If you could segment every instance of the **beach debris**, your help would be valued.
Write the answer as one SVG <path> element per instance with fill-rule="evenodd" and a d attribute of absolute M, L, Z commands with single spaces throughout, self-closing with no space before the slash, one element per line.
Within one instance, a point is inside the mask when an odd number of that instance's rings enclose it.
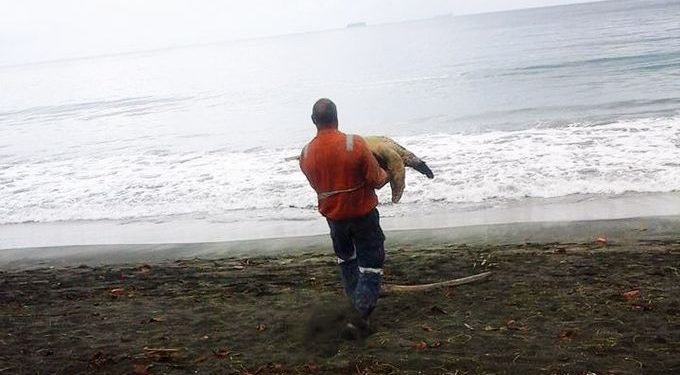
<path fill-rule="evenodd" d="M 154 348 L 144 347 L 143 350 L 148 353 L 152 353 L 156 352 L 163 353 L 173 353 L 178 352 L 182 349 L 174 348 Z"/>
<path fill-rule="evenodd" d="M 410 285 L 383 284 L 380 295 L 385 296 L 392 294 L 415 292 L 422 292 L 447 287 L 451 287 L 470 283 L 486 279 L 493 274 L 490 272 L 485 272 L 457 279 L 450 280 L 428 284 Z"/>
<path fill-rule="evenodd" d="M 652 305 L 651 300 L 647 299 L 647 300 L 643 299 L 639 290 L 632 290 L 622 293 L 624 300 L 630 305 L 633 310 L 640 310 L 645 311 L 652 310 Z"/>
<path fill-rule="evenodd" d="M 152 366 L 151 364 L 147 363 L 138 363 L 133 365 L 133 373 L 137 375 L 143 375 L 150 374 L 149 370 Z"/>
<path fill-rule="evenodd" d="M 0 292 L 0 305 L 4 305 L 17 300 L 17 293 L 10 291 L 2 291 L 4 292 Z"/>
<path fill-rule="evenodd" d="M 319 366 L 316 366 L 313 362 L 309 361 L 303 367 L 303 371 L 306 373 L 312 374 L 313 373 L 317 373 L 319 369 Z"/>
<path fill-rule="evenodd" d="M 231 298 L 236 292 L 236 288 L 233 286 L 223 287 L 223 292 L 227 298 Z"/>
<path fill-rule="evenodd" d="M 521 354 L 520 352 L 516 352 L 512 362 L 515 363 L 516 363 L 516 361 L 520 358 Z"/>
<path fill-rule="evenodd" d="M 212 352 L 215 357 L 220 359 L 229 358 L 231 354 L 231 351 L 227 349 L 214 349 Z"/>
<path fill-rule="evenodd" d="M 143 264 L 138 268 L 139 272 L 143 273 L 147 273 L 151 272 L 151 266 L 147 264 Z"/>
<path fill-rule="evenodd" d="M 417 351 L 421 351 L 425 350 L 429 348 L 437 348 L 441 346 L 442 344 L 440 340 L 435 339 L 428 341 L 422 340 L 418 342 L 414 345 L 414 349 Z"/>
<path fill-rule="evenodd" d="M 125 295 L 125 289 L 123 288 L 113 288 L 115 289 L 111 289 L 109 293 L 111 297 L 116 298 L 117 298 L 121 297 Z"/>
<path fill-rule="evenodd" d="M 165 321 L 165 318 L 161 316 L 152 316 L 148 321 L 148 323 L 163 322 Z"/>
<path fill-rule="evenodd" d="M 505 322 L 505 327 L 501 327 L 501 330 L 506 329 L 511 330 L 522 331 L 526 331 L 528 328 L 523 324 L 518 324 L 515 320 L 511 319 Z"/>
<path fill-rule="evenodd" d="M 428 345 L 425 341 L 419 341 L 414 345 L 414 349 L 418 351 L 421 351 L 427 349 Z"/>
<path fill-rule="evenodd" d="M 430 308 L 430 312 L 436 315 L 447 315 L 448 313 L 442 308 L 438 306 L 435 305 Z"/>
<path fill-rule="evenodd" d="M 575 330 L 569 329 L 565 329 L 561 331 L 560 331 L 558 335 L 558 337 L 562 340 L 571 340 L 577 336 L 577 332 Z"/>
<path fill-rule="evenodd" d="M 638 366 L 638 368 L 642 368 L 643 367 L 643 363 L 640 361 L 634 358 L 630 357 L 624 357 L 624 360 L 629 361 L 635 362 Z"/>
<path fill-rule="evenodd" d="M 635 303 L 639 299 L 641 295 L 639 290 L 632 290 L 622 293 L 623 298 L 629 303 Z"/>
<path fill-rule="evenodd" d="M 144 347 L 144 357 L 153 361 L 158 362 L 171 362 L 177 359 L 177 358 L 180 353 L 181 349 L 173 348 L 154 348 Z"/>
<path fill-rule="evenodd" d="M 100 351 L 96 351 L 92 356 L 89 361 L 89 365 L 94 368 L 98 368 L 106 364 L 109 360 L 104 354 L 104 353 Z"/>
<path fill-rule="evenodd" d="M 44 356 L 50 356 L 54 354 L 54 352 L 52 349 L 44 348 L 43 349 L 39 349 L 34 353 Z"/>
<path fill-rule="evenodd" d="M 601 235 L 597 237 L 595 241 L 598 244 L 604 246 L 608 245 L 608 239 L 606 235 Z"/>
<path fill-rule="evenodd" d="M 267 326 L 265 324 L 261 323 L 256 326 L 256 330 L 259 332 L 262 332 L 266 330 L 267 328 Z"/>
<path fill-rule="evenodd" d="M 434 340 L 429 342 L 428 345 L 429 348 L 437 348 L 441 346 L 442 344 L 440 340 L 436 340 L 436 339 Z"/>
<path fill-rule="evenodd" d="M 267 365 L 259 366 L 256 370 L 243 372 L 243 374 L 280 374 L 289 373 L 289 369 L 282 364 L 278 363 L 268 363 Z"/>
<path fill-rule="evenodd" d="M 251 263 L 250 259 L 244 259 L 239 261 L 239 264 L 235 265 L 232 266 L 233 269 L 238 270 L 242 270 L 251 265 Z"/>
<path fill-rule="evenodd" d="M 471 330 L 475 330 L 476 329 L 472 326 L 466 323 L 463 323 L 463 325 L 467 328 Z"/>
<path fill-rule="evenodd" d="M 446 339 L 446 342 L 451 343 L 458 345 L 463 345 L 469 342 L 473 338 L 471 335 L 463 334 L 459 334 L 454 336 L 453 336 Z"/>

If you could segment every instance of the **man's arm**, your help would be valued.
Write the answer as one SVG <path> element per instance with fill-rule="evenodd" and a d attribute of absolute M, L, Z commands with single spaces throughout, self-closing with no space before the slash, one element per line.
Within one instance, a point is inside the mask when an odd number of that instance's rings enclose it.
<path fill-rule="evenodd" d="M 382 188 L 386 183 L 390 181 L 390 177 L 389 173 L 383 170 L 363 139 L 359 137 L 359 142 L 361 146 L 361 156 L 365 179 L 367 185 L 376 189 Z"/>
<path fill-rule="evenodd" d="M 305 146 L 301 152 L 298 158 L 299 164 L 299 166 L 301 170 L 307 179 L 311 187 L 316 191 L 316 186 L 309 173 L 309 162 L 311 161 L 306 160 L 307 153 L 306 150 L 308 146 Z"/>

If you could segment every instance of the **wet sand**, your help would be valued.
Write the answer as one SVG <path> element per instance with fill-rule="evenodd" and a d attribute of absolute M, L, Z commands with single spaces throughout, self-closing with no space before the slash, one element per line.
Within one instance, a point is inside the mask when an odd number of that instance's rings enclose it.
<path fill-rule="evenodd" d="M 194 258 L 217 259 L 227 257 L 240 257 L 297 255 L 310 252 L 327 255 L 331 246 L 328 234 L 321 235 L 273 238 L 250 240 L 191 243 L 159 243 L 78 245 L 72 246 L 32 247 L 0 250 L 0 269 L 20 269 L 55 266 L 100 265 L 140 262 L 155 262 Z M 633 243 L 639 240 L 673 238 L 680 234 L 680 216 L 640 217 L 602 220 L 529 222 L 463 226 L 431 229 L 387 230 L 386 248 L 412 247 L 417 248 L 426 246 L 453 243 L 463 243 L 477 245 L 513 244 L 529 242 L 588 242 L 603 234 L 620 244 Z M 71 228 L 70 231 L 86 230 L 86 228 Z"/>
<path fill-rule="evenodd" d="M 82 248 L 62 251 L 65 261 L 60 263 L 57 252 L 51 257 L 5 260 L 0 280 L 0 374 L 59 373 L 123 373 L 344 374 L 472 374 L 482 373 L 631 374 L 671 374 L 680 372 L 680 236 L 675 218 L 572 223 L 541 230 L 512 225 L 469 229 L 464 233 L 448 233 L 460 240 L 453 241 L 435 231 L 391 234 L 385 277 L 387 283 L 411 284 L 433 282 L 492 270 L 493 276 L 487 281 L 423 293 L 394 295 L 382 298 L 373 320 L 375 332 L 364 340 L 346 340 L 339 337 L 347 309 L 334 259 L 322 242 L 298 239 L 303 246 L 287 251 L 224 255 L 219 244 L 204 244 L 203 253 L 179 251 L 184 245 L 166 245 L 178 252 L 170 255 L 163 248 L 130 250 L 120 257 L 110 256 L 110 247 L 88 258 Z M 554 239 L 526 242 L 532 233 Z M 594 241 L 600 234 L 607 234 L 608 243 Z"/>

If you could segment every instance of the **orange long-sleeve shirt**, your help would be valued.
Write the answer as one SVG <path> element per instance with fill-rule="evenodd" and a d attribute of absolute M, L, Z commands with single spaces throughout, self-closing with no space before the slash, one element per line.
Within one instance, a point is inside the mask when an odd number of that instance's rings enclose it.
<path fill-rule="evenodd" d="M 318 193 L 318 207 L 321 214 L 332 220 L 341 220 L 359 217 L 367 214 L 378 205 L 378 200 L 374 190 L 382 187 L 387 181 L 388 177 L 368 148 L 365 141 L 358 135 L 347 135 L 335 129 L 322 129 L 317 132 L 317 136 L 303 149 L 300 158 L 300 167 L 312 187 Z"/>

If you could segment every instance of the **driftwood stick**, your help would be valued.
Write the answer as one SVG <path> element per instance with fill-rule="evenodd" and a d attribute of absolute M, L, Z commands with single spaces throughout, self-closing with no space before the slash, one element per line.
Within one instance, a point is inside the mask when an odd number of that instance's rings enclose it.
<path fill-rule="evenodd" d="M 178 352 L 182 349 L 170 348 L 154 348 L 144 347 L 143 350 L 149 352 L 163 352 L 167 353 Z"/>
<path fill-rule="evenodd" d="M 429 291 L 435 289 L 445 287 L 456 286 L 470 283 L 483 280 L 491 276 L 492 272 L 486 272 L 466 277 L 430 284 L 408 285 L 387 284 L 383 285 L 380 294 L 382 296 L 404 293 Z"/>

